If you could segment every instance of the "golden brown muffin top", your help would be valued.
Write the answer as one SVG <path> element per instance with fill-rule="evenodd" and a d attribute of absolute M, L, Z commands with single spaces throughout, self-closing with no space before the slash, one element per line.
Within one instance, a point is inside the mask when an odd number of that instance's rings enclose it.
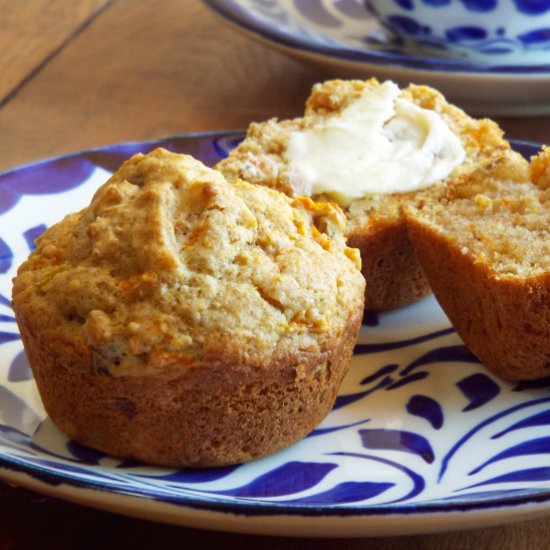
<path fill-rule="evenodd" d="M 254 365 L 266 365 L 275 354 L 288 354 L 295 350 L 320 350 L 343 332 L 350 311 L 361 309 L 364 291 L 357 251 L 346 247 L 343 235 L 345 218 L 337 207 L 305 198 L 290 199 L 281 193 L 240 181 L 228 184 L 223 176 L 190 157 L 158 149 L 147 155 L 138 154 L 127 161 L 96 193 L 89 207 L 70 215 L 44 233 L 14 281 L 13 300 L 21 317 L 35 330 L 75 346 L 93 350 L 94 364 L 114 374 L 140 374 L 227 358 Z"/>

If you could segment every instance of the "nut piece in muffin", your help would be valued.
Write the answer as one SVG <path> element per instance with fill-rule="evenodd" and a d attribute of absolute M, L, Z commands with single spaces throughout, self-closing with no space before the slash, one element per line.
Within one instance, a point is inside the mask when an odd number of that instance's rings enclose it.
<path fill-rule="evenodd" d="M 531 161 L 530 169 L 505 157 L 482 166 L 454 186 L 441 201 L 428 201 L 407 209 L 408 227 L 412 243 L 436 297 L 464 342 L 485 366 L 505 379 L 514 380 L 536 379 L 550 376 L 550 150 L 546 149 Z"/>
<path fill-rule="evenodd" d="M 364 276 L 367 282 L 366 309 L 386 310 L 409 303 L 428 294 L 430 289 L 411 248 L 406 229 L 403 206 L 417 202 L 422 196 L 443 193 L 456 176 L 474 170 L 479 163 L 510 149 L 497 125 L 493 121 L 472 119 L 461 110 L 447 103 L 442 95 L 429 87 L 412 85 L 402 91 L 392 82 L 329 80 L 314 86 L 302 118 L 279 121 L 275 119 L 251 125 L 243 142 L 216 167 L 230 180 L 241 179 L 280 190 L 291 196 L 307 194 L 318 200 L 334 200 L 344 209 L 348 222 L 349 245 L 360 249 Z"/>
<path fill-rule="evenodd" d="M 229 184 L 220 173 L 207 168 L 194 158 L 158 149 L 149 154 L 132 156 L 96 193 L 90 205 L 51 227 L 37 240 L 37 247 L 20 267 L 14 281 L 12 303 L 30 364 L 46 410 L 55 424 L 72 439 L 110 454 L 168 466 L 215 466 L 247 461 L 287 447 L 310 432 L 329 412 L 348 366 L 362 318 L 364 286 L 358 251 L 346 247 L 344 232 L 345 218 L 338 208 L 306 198 L 292 199 L 276 191 L 239 181 Z"/>

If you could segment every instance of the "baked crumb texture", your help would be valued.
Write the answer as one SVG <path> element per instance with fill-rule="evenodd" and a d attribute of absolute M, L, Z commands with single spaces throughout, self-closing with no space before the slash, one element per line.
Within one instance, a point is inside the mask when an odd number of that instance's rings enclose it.
<path fill-rule="evenodd" d="M 456 177 L 470 172 L 489 159 L 505 155 L 515 156 L 499 128 L 493 121 L 472 119 L 461 110 L 447 103 L 440 93 L 428 87 L 412 85 L 403 91 L 400 97 L 440 114 L 454 133 L 460 137 L 466 152 L 466 160 L 460 167 L 456 168 L 448 179 L 423 190 L 409 193 L 375 194 L 354 201 L 345 211 L 348 222 L 349 245 L 360 250 L 364 276 L 368 282 L 365 306 L 367 309 L 382 310 L 392 309 L 419 299 L 430 292 L 429 285 L 412 250 L 406 229 L 403 207 L 414 203 L 425 196 L 444 194 L 447 187 L 452 186 Z M 304 117 L 279 121 L 275 119 L 250 125 L 246 138 L 232 153 L 216 166 L 230 181 L 240 179 L 274 188 L 292 196 L 300 194 L 302 186 L 297 175 L 284 159 L 290 133 L 323 124 L 326 119 L 337 115 L 368 88 L 380 86 L 376 79 L 366 81 L 352 80 L 333 80 L 315 85 L 307 101 Z M 323 201 L 327 197 L 315 196 L 314 200 Z M 518 163 L 523 162 L 518 155 Z"/>
<path fill-rule="evenodd" d="M 443 199 L 437 202 L 429 201 L 407 210 L 409 233 L 417 255 L 437 298 L 466 345 L 491 370 L 509 380 L 535 379 L 550 376 L 550 149 L 545 149 L 532 160 L 529 169 L 503 158 L 480 167 L 449 190 Z"/>
<path fill-rule="evenodd" d="M 344 233 L 345 216 L 335 207 L 306 198 L 292 199 L 270 189 L 238 181 L 228 185 L 223 176 L 190 157 L 158 149 L 149 154 L 132 156 L 96 193 L 90 205 L 47 230 L 37 241 L 37 247 L 19 270 L 13 286 L 13 305 L 28 357 L 46 409 L 54 422 L 73 439 L 112 454 L 170 466 L 213 466 L 245 461 L 276 451 L 305 436 L 329 412 L 348 365 L 362 317 L 364 288 L 358 251 L 346 247 Z"/>

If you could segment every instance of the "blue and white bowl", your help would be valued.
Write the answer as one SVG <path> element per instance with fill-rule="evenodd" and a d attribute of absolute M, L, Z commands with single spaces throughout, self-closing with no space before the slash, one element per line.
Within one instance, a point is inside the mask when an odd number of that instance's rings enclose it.
<path fill-rule="evenodd" d="M 412 51 L 427 50 L 443 57 L 450 57 L 482 61 L 524 65 L 544 63 L 550 61 L 550 0 L 366 0 L 365 5 L 380 21 L 383 26 L 396 35 Z"/>

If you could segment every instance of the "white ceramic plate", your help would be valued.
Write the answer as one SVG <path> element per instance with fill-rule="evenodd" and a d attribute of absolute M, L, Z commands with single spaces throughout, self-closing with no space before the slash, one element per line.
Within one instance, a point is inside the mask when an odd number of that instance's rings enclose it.
<path fill-rule="evenodd" d="M 510 385 L 487 373 L 462 343 L 432 297 L 384 315 L 367 314 L 350 370 L 333 411 L 311 435 L 292 447 L 267 458 L 237 467 L 174 471 L 111 458 L 67 440 L 46 417 L 23 352 L 10 304 L 11 280 L 19 263 L 29 254 L 34 237 L 65 214 L 87 205 L 95 189 L 131 154 L 161 145 L 174 151 L 191 153 L 211 166 L 242 139 L 241 132 L 176 137 L 162 142 L 122 144 L 34 164 L 0 175 L 0 475 L 3 479 L 53 496 L 125 514 L 194 527 L 276 535 L 351 536 L 416 533 L 484 526 L 539 515 L 550 510 L 550 381 Z M 533 154 L 538 147 L 528 144 L 515 144 L 526 154 Z"/>
<path fill-rule="evenodd" d="M 381 79 L 392 79 L 402 85 L 412 82 L 434 86 L 446 95 L 447 99 L 473 113 L 485 115 L 530 115 L 550 113 L 550 51 L 547 63 L 527 66 L 508 63 L 501 58 L 484 62 L 437 57 L 429 50 L 413 54 L 406 51 L 400 41 L 381 28 L 377 21 L 367 13 L 362 0 L 205 0 L 203 1 L 227 22 L 248 35 L 294 56 L 324 65 L 329 69 L 327 77 L 364 78 L 375 76 Z"/>

